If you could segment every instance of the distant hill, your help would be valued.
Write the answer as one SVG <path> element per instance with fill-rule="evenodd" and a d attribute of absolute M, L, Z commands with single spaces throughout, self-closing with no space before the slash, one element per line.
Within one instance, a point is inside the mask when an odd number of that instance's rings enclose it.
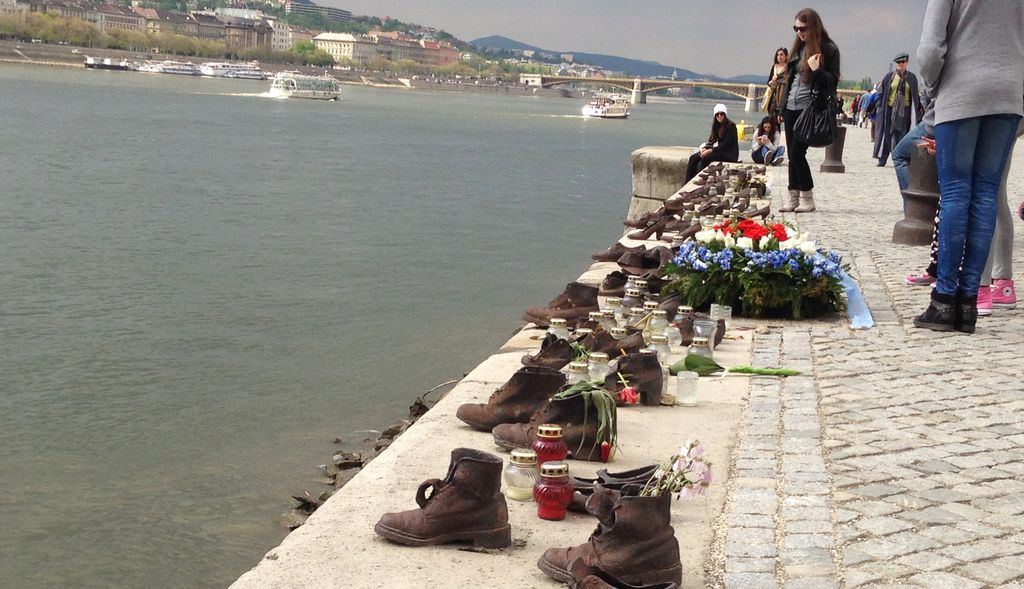
<path fill-rule="evenodd" d="M 663 65 L 657 62 L 605 55 L 565 50 L 551 50 L 530 45 L 502 36 L 488 36 L 468 42 L 480 49 L 510 50 L 532 50 L 539 53 L 548 53 L 556 56 L 566 53 L 572 53 L 576 62 L 594 65 L 607 70 L 624 72 L 630 75 L 648 78 L 659 77 L 671 77 L 674 71 L 680 79 L 712 79 L 743 83 L 764 83 L 765 76 L 757 75 L 745 75 L 732 78 L 724 78 L 708 74 L 702 74 L 680 67 Z"/>

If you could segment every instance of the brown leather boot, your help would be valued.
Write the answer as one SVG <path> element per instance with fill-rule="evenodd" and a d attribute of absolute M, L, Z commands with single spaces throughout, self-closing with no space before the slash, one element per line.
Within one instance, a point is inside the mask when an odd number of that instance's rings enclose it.
<path fill-rule="evenodd" d="M 495 426 L 492 431 L 495 443 L 506 450 L 531 447 L 536 435 L 536 428 L 543 424 L 557 424 L 563 428 L 563 439 L 568 448 L 571 458 L 579 460 L 600 461 L 600 441 L 598 437 L 598 420 L 596 412 L 593 408 L 586 408 L 582 393 L 578 392 L 560 399 L 553 398 L 530 418 L 529 423 L 508 423 Z"/>
<path fill-rule="evenodd" d="M 641 253 L 645 248 L 645 246 L 628 247 L 617 241 L 615 244 L 603 251 L 592 254 L 591 258 L 596 261 L 610 262 L 614 262 L 623 255 L 627 253 Z"/>
<path fill-rule="evenodd" d="M 541 366 L 554 369 L 559 370 L 566 366 L 574 357 L 574 352 L 569 341 L 549 333 L 547 334 L 542 342 L 540 351 L 535 354 L 525 354 L 521 360 L 522 364 L 526 366 Z"/>
<path fill-rule="evenodd" d="M 490 431 L 497 425 L 503 423 L 524 423 L 556 393 L 566 383 L 566 376 L 557 369 L 545 367 L 527 366 L 519 370 L 503 385 L 492 394 L 486 404 L 463 404 L 458 408 L 456 416 L 465 423 L 480 431 Z"/>
<path fill-rule="evenodd" d="M 641 487 L 626 487 L 611 508 L 591 509 L 591 504 L 602 498 L 597 492 L 588 502 L 588 507 L 599 519 L 599 524 L 586 543 L 572 548 L 549 548 L 538 562 L 538 567 L 550 577 L 572 585 L 578 582 L 569 570 L 570 563 L 581 558 L 586 565 L 599 568 L 622 582 L 637 585 L 665 583 L 681 584 L 682 572 L 678 543 L 670 522 L 671 495 L 641 497 L 636 495 Z"/>
<path fill-rule="evenodd" d="M 693 329 L 693 323 L 694 319 L 711 319 L 707 313 L 691 312 L 677 316 L 675 323 L 678 327 L 682 336 L 682 345 L 689 346 L 692 342 L 694 336 Z M 720 344 L 724 337 L 726 329 L 726 324 L 724 319 L 719 319 L 718 328 L 715 333 L 715 340 L 714 344 L 716 347 Z"/>
<path fill-rule="evenodd" d="M 570 327 L 587 320 L 589 312 L 599 310 L 598 299 L 598 288 L 578 282 L 572 282 L 567 285 L 564 291 L 544 307 L 531 307 L 524 312 L 523 319 L 534 323 L 542 327 L 548 327 L 551 318 L 565 318 Z"/>
<path fill-rule="evenodd" d="M 589 565 L 581 558 L 577 558 L 569 564 L 569 572 L 575 580 L 574 586 L 578 589 L 678 589 L 678 585 L 673 582 L 661 583 L 646 585 L 637 585 L 629 584 L 615 577 L 598 567 Z"/>
<path fill-rule="evenodd" d="M 647 250 L 638 254 L 625 254 L 616 261 L 624 273 L 628 275 L 642 275 L 648 273 L 652 273 L 660 276 L 661 271 L 667 263 L 673 259 L 674 255 L 669 247 L 662 246 L 658 246 Z"/>
<path fill-rule="evenodd" d="M 493 454 L 467 448 L 456 448 L 452 453 L 448 472 L 444 480 L 430 479 L 421 483 L 417 491 L 416 500 L 419 508 L 401 512 L 384 514 L 373 528 L 377 534 L 391 541 L 411 546 L 424 546 L 458 542 L 472 542 L 474 546 L 486 548 L 501 548 L 511 545 L 511 527 L 508 522 L 507 504 L 500 490 L 502 466 L 502 460 Z M 432 493 L 428 496 L 427 491 L 432 489 Z"/>
<path fill-rule="evenodd" d="M 649 406 L 657 406 L 661 404 L 662 373 L 660 364 L 657 359 L 657 355 L 645 349 L 641 351 L 629 354 L 618 359 L 617 370 L 608 375 L 605 381 L 605 388 L 615 394 L 626 386 L 622 384 L 619 378 L 620 374 L 627 379 L 628 385 L 634 387 L 638 390 L 641 404 Z"/>
<path fill-rule="evenodd" d="M 644 342 L 642 332 L 638 330 L 633 331 L 621 339 L 615 340 L 607 331 L 601 330 L 589 335 L 580 342 L 582 346 L 591 352 L 602 352 L 608 354 L 609 359 L 614 359 L 622 355 L 638 351 L 644 347 Z"/>
<path fill-rule="evenodd" d="M 625 286 L 629 276 L 620 270 L 609 272 L 602 281 L 599 287 L 599 296 L 621 297 L 624 296 Z"/>

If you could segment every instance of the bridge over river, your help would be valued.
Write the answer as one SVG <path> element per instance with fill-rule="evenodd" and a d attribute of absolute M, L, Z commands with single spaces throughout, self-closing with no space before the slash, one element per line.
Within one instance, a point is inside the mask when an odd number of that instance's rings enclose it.
<path fill-rule="evenodd" d="M 647 93 L 673 88 L 712 88 L 745 99 L 745 111 L 757 110 L 767 88 L 766 84 L 742 83 L 735 83 L 707 80 L 677 80 L 630 78 L 599 78 L 529 74 L 523 74 L 520 78 L 521 83 L 529 86 L 549 88 L 561 85 L 576 84 L 589 84 L 615 87 L 631 94 L 631 103 L 636 104 L 645 104 Z M 863 90 L 839 90 L 838 95 L 851 98 L 863 93 Z"/>

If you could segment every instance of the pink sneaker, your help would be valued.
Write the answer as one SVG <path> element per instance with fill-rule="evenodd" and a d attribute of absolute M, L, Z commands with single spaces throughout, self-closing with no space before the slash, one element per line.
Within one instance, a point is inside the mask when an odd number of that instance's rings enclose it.
<path fill-rule="evenodd" d="M 1003 309 L 1015 309 L 1017 303 L 1013 281 L 1008 279 L 997 279 L 993 281 L 991 299 L 993 307 Z"/>
<path fill-rule="evenodd" d="M 922 272 L 918 274 L 909 274 L 905 277 L 905 281 L 908 285 L 915 286 L 929 286 L 935 282 L 936 278 L 930 275 L 926 272 Z"/>
<path fill-rule="evenodd" d="M 989 286 L 981 285 L 979 288 L 976 307 L 978 316 L 991 316 L 993 311 L 992 292 L 992 288 Z"/>

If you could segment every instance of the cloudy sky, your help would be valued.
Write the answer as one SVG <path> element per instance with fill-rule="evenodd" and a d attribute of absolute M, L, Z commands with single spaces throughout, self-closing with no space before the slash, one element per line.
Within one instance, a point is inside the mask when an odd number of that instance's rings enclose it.
<path fill-rule="evenodd" d="M 737 0 L 316 0 L 319 4 L 337 6 L 358 14 L 395 17 L 401 20 L 444 29 L 465 41 L 496 34 L 550 50 L 599 53 L 652 61 L 715 75 L 767 74 L 775 47 L 792 45 L 793 15 L 807 5 L 806 0 L 741 1 Z M 902 50 L 914 55 L 920 35 L 926 0 L 818 0 L 812 5 L 821 15 L 825 26 L 841 50 L 843 79 L 859 79 L 869 75 L 877 81 L 888 69 L 892 57 Z"/>

